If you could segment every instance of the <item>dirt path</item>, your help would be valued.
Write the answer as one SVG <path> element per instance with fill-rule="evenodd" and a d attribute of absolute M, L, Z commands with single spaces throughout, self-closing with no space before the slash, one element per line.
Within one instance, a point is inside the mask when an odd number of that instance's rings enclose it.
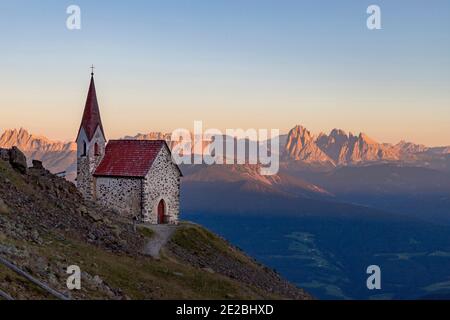
<path fill-rule="evenodd" d="M 168 242 L 174 232 L 177 228 L 177 226 L 171 225 L 141 225 L 141 227 L 145 227 L 153 231 L 154 233 L 153 237 L 149 240 L 145 246 L 144 250 L 144 254 L 149 255 L 155 258 L 159 258 L 160 251 L 163 246 Z"/>

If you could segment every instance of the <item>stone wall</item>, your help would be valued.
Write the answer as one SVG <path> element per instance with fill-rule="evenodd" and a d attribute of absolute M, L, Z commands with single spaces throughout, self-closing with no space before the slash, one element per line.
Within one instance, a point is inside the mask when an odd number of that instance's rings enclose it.
<path fill-rule="evenodd" d="M 81 128 L 77 143 L 77 187 L 78 189 L 85 199 L 91 200 L 95 200 L 95 191 L 96 189 L 94 183 L 93 174 L 103 157 L 105 150 L 106 141 L 100 129 L 98 127 L 91 141 L 88 141 L 87 137 L 83 128 Z M 97 143 L 99 147 L 99 155 L 95 155 L 95 144 Z M 86 143 L 86 147 L 87 151 L 86 155 L 83 155 L 83 143 Z"/>
<path fill-rule="evenodd" d="M 89 169 L 90 165 L 89 157 L 79 157 L 77 160 L 77 187 L 78 189 L 85 199 L 89 200 L 93 200 L 93 179 L 91 173 Z"/>
<path fill-rule="evenodd" d="M 96 195 L 97 203 L 106 207 L 116 210 L 123 216 L 132 219 L 136 217 L 140 219 L 141 217 L 142 191 L 141 193 L 143 179 L 133 178 L 109 177 L 98 177 L 95 179 L 96 191 Z"/>
<path fill-rule="evenodd" d="M 143 207 L 142 214 L 144 222 L 154 224 L 158 224 L 157 207 L 162 198 L 166 204 L 166 223 L 173 224 L 178 224 L 180 205 L 179 201 L 180 195 L 180 181 L 181 175 L 177 167 L 173 162 L 168 148 L 164 146 L 159 153 L 153 164 L 151 169 L 145 178 L 143 189 Z"/>

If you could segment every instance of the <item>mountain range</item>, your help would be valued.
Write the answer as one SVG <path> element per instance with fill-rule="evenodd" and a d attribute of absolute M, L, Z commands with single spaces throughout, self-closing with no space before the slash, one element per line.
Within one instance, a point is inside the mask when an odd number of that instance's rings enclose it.
<path fill-rule="evenodd" d="M 363 165 L 384 162 L 397 162 L 408 164 L 414 164 L 418 166 L 444 168 L 449 169 L 450 147 L 440 147 L 434 148 L 408 142 L 402 141 L 395 145 L 391 144 L 378 142 L 363 133 L 356 135 L 344 131 L 339 129 L 334 129 L 328 134 L 321 133 L 316 136 L 302 126 L 297 126 L 291 129 L 287 137 L 287 142 L 285 146 L 285 151 L 288 158 L 310 164 L 314 164 L 334 166 Z"/>
<path fill-rule="evenodd" d="M 291 129 L 287 135 L 280 136 L 280 148 L 281 160 L 284 165 L 300 165 L 315 166 L 321 168 L 330 168 L 348 166 L 370 165 L 378 163 L 394 163 L 450 171 L 450 146 L 433 147 L 402 141 L 396 144 L 381 143 L 376 141 L 365 134 L 354 135 L 339 129 L 333 129 L 328 135 L 323 133 L 315 135 L 299 124 Z M 31 134 L 26 130 L 22 128 L 3 131 L 0 137 L 0 147 L 7 148 L 16 146 L 24 152 L 28 159 L 35 159 L 43 161 L 44 165 L 53 173 L 65 172 L 68 180 L 74 181 L 76 174 L 76 144 L 72 142 L 65 142 L 53 141 L 45 137 Z M 170 133 L 151 132 L 146 134 L 138 134 L 134 136 L 127 136 L 123 139 L 165 139 L 172 148 L 174 143 L 170 140 Z"/>
<path fill-rule="evenodd" d="M 193 189 L 203 193 L 204 188 L 209 188 L 208 192 L 224 192 L 225 185 L 229 187 L 230 196 L 240 197 L 247 192 L 292 198 L 338 200 L 372 206 L 380 197 L 390 193 L 396 200 L 405 198 L 404 204 L 411 204 L 432 194 L 445 195 L 448 189 L 445 179 L 450 171 L 450 147 L 434 148 L 402 141 L 395 145 L 378 142 L 364 134 L 355 135 L 336 128 L 328 134 L 314 135 L 304 127 L 299 125 L 290 130 L 288 134 L 280 137 L 280 172 L 273 176 L 261 176 L 256 165 L 209 165 L 181 166 L 185 176 L 184 185 L 194 187 L 185 193 L 190 194 Z M 64 172 L 67 180 L 76 181 L 76 144 L 72 142 L 63 142 L 53 141 L 41 136 L 35 136 L 23 128 L 4 131 L 0 138 L 0 147 L 7 148 L 16 146 L 24 152 L 30 162 L 34 159 L 43 161 L 44 166 L 54 173 Z M 170 134 L 154 132 L 124 137 L 126 139 L 165 139 L 172 148 Z M 449 201 L 445 196 L 439 198 L 438 203 Z M 393 205 L 390 201 L 386 206 L 382 206 L 383 211 Z M 191 203 L 198 209 L 198 203 L 188 200 L 187 204 Z M 432 214 L 441 214 L 441 208 Z"/>

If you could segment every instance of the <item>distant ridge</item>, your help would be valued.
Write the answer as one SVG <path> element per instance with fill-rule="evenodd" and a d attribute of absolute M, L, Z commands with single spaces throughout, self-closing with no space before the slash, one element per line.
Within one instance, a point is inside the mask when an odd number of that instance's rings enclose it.
<path fill-rule="evenodd" d="M 328 134 L 321 133 L 316 136 L 301 125 L 297 125 L 286 135 L 280 136 L 280 150 L 282 157 L 282 163 L 300 163 L 309 165 L 322 166 L 328 168 L 390 162 L 399 163 L 448 171 L 450 170 L 450 146 L 433 147 L 402 141 L 397 144 L 380 143 L 363 133 L 355 136 L 340 129 L 334 129 Z M 10 148 L 15 145 L 24 152 L 30 162 L 34 159 L 43 161 L 44 166 L 54 173 L 66 171 L 66 178 L 71 181 L 75 181 L 76 175 L 76 142 L 66 142 L 54 141 L 42 136 L 31 134 L 25 128 L 5 130 L 0 136 L 0 148 Z M 166 140 L 169 146 L 173 147 L 170 133 L 152 132 L 123 137 L 127 139 L 154 140 Z M 205 141 L 204 146 L 208 145 Z"/>
<path fill-rule="evenodd" d="M 363 133 L 356 135 L 344 131 L 340 129 L 333 129 L 329 134 L 321 133 L 317 136 L 312 135 L 307 129 L 300 125 L 296 125 L 289 133 L 287 137 L 287 142 L 285 146 L 285 155 L 290 159 L 306 163 L 338 166 L 342 166 L 373 163 L 380 162 L 402 162 L 410 164 L 413 163 L 419 166 L 429 166 L 431 161 L 440 159 L 443 160 L 450 155 L 450 147 L 431 148 L 426 146 L 403 141 L 394 145 L 386 143 L 380 143 Z"/>

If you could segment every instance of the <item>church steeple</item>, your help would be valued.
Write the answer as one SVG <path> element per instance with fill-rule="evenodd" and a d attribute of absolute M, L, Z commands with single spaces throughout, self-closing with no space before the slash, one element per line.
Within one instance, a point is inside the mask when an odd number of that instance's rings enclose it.
<path fill-rule="evenodd" d="M 77 140 L 83 128 L 87 137 L 88 141 L 91 141 L 98 127 L 105 138 L 105 135 L 102 124 L 96 93 L 93 70 L 92 69 L 90 84 L 86 102 L 82 120 L 78 134 Z"/>
<path fill-rule="evenodd" d="M 100 112 L 97 99 L 93 72 L 92 70 L 89 89 L 84 110 L 83 116 L 77 137 L 77 186 L 82 195 L 87 199 L 95 199 L 95 192 L 93 174 L 104 155 L 106 140 L 100 115 Z"/>

